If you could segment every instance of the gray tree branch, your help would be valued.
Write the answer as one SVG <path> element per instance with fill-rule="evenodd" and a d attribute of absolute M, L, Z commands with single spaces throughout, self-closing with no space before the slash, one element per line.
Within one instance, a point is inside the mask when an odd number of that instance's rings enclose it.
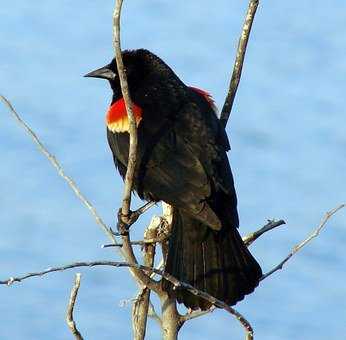
<path fill-rule="evenodd" d="M 113 14 L 113 43 L 119 79 L 120 81 L 121 89 L 129 121 L 129 129 L 130 139 L 129 154 L 124 186 L 122 209 L 122 214 L 125 218 L 129 216 L 130 212 L 131 198 L 131 193 L 133 185 L 135 168 L 137 160 L 136 158 L 138 139 L 136 122 L 132 107 L 132 102 L 130 97 L 127 79 L 124 69 L 124 67 L 122 56 L 120 34 L 120 23 L 123 0 L 116 0 L 116 2 Z"/>
<path fill-rule="evenodd" d="M 326 213 L 316 230 L 315 230 L 305 239 L 300 243 L 293 247 L 291 251 L 287 256 L 287 257 L 271 270 L 262 276 L 261 281 L 265 279 L 277 271 L 282 269 L 285 263 L 294 255 L 298 252 L 307 244 L 312 241 L 312 239 L 318 236 L 323 228 L 324 228 L 329 219 L 340 210 L 344 208 L 345 208 L 346 204 L 342 204 L 337 207 Z"/>
<path fill-rule="evenodd" d="M 147 287 L 140 287 L 140 290 L 134 303 L 132 307 L 132 323 L 134 336 L 134 340 L 144 340 L 146 332 L 147 324 L 147 318 L 149 314 L 150 296 L 150 289 Z M 151 221 L 149 225 L 146 229 L 144 233 L 144 240 L 150 239 L 156 239 L 159 232 L 159 229 L 163 219 L 153 216 Z M 143 262 L 145 266 L 152 267 L 154 266 L 154 261 L 156 248 L 156 244 L 151 242 L 144 245 L 143 248 Z M 151 275 L 151 272 L 146 274 Z"/>
<path fill-rule="evenodd" d="M 187 321 L 203 316 L 212 312 L 215 310 L 215 306 L 211 306 L 211 308 L 207 310 L 202 310 L 190 311 L 184 315 L 183 314 L 180 318 L 180 321 L 182 324 L 186 322 Z"/>
<path fill-rule="evenodd" d="M 223 309 L 235 317 L 243 326 L 247 334 L 247 339 L 253 339 L 253 331 L 249 322 L 237 311 L 225 303 L 206 293 L 197 289 L 189 284 L 180 281 L 171 275 L 160 270 L 134 263 L 107 261 L 93 261 L 89 262 L 79 262 L 57 267 L 52 267 L 42 271 L 29 273 L 22 276 L 13 277 L 0 281 L 0 284 L 9 286 L 16 282 L 21 282 L 29 278 L 43 276 L 49 273 L 68 270 L 69 269 L 83 267 L 88 267 L 92 268 L 98 266 L 124 267 L 133 268 L 142 271 L 151 272 L 159 275 L 172 283 L 175 289 L 185 289 L 195 295 L 203 298 L 211 303 L 215 306 Z M 166 299 L 166 296 L 161 294 L 161 299 Z M 177 313 L 177 322 L 179 317 Z"/>
<path fill-rule="evenodd" d="M 77 273 L 75 277 L 74 285 L 73 286 L 71 292 L 67 310 L 66 317 L 66 321 L 69 328 L 74 336 L 76 340 L 83 340 L 83 338 L 76 325 L 73 316 L 74 308 L 76 301 L 77 295 L 80 287 L 81 275 L 80 273 Z"/>
<path fill-rule="evenodd" d="M 259 0 L 250 0 L 246 16 L 241 35 L 239 40 L 236 57 L 231 78 L 228 92 L 221 112 L 220 119 L 223 126 L 226 127 L 229 118 L 231 113 L 234 101 L 240 80 L 247 46 L 252 26 L 255 16 L 259 2 Z"/>
<path fill-rule="evenodd" d="M 118 225 L 122 236 L 122 244 L 121 251 L 125 259 L 130 263 L 137 264 L 138 262 L 135 256 L 131 243 L 128 229 L 131 217 L 131 212 L 130 208 L 131 202 L 131 194 L 134 182 L 134 177 L 137 159 L 137 149 L 138 139 L 136 122 L 132 108 L 132 103 L 130 97 L 128 85 L 123 63 L 122 56 L 120 34 L 120 26 L 121 12 L 123 1 L 121 0 L 116 0 L 113 15 L 113 47 L 114 47 L 118 73 L 122 93 L 129 121 L 129 135 L 130 140 L 128 161 L 124 184 L 123 198 L 121 212 L 118 217 L 119 219 Z M 137 281 L 158 293 L 160 292 L 160 286 L 141 270 L 138 270 L 137 267 L 131 267 L 131 273 Z"/>
<path fill-rule="evenodd" d="M 154 273 L 159 275 L 172 283 L 176 289 L 186 289 L 195 295 L 203 298 L 210 302 L 217 307 L 222 308 L 239 320 L 246 331 L 247 339 L 253 339 L 253 331 L 251 326 L 247 320 L 238 312 L 223 302 L 206 293 L 199 290 L 186 283 L 179 281 L 171 275 L 155 268 L 144 266 L 139 264 L 123 262 L 103 261 L 96 261 L 92 262 L 78 262 L 59 267 L 49 268 L 40 272 L 29 273 L 22 276 L 12 277 L 6 280 L 0 281 L 0 284 L 7 285 L 11 285 L 16 282 L 20 282 L 32 277 L 42 276 L 52 272 L 61 271 L 73 268 L 82 267 L 108 266 L 119 267 L 131 267 L 145 272 Z M 263 280 L 278 270 L 282 268 L 283 264 L 287 262 L 291 257 L 299 251 L 313 239 L 318 236 L 321 231 L 325 226 L 329 219 L 341 209 L 346 207 L 346 204 L 342 204 L 327 213 L 316 230 L 300 243 L 294 247 L 290 254 L 279 265 L 275 267 L 261 278 Z M 182 322 L 186 321 L 183 316 Z M 184 316 L 186 320 L 188 317 Z"/>
<path fill-rule="evenodd" d="M 269 231 L 286 223 L 284 220 L 274 221 L 276 220 L 268 220 L 268 223 L 264 226 L 258 230 L 243 237 L 243 242 L 247 245 L 245 246 L 250 246 L 254 241 L 265 233 Z"/>

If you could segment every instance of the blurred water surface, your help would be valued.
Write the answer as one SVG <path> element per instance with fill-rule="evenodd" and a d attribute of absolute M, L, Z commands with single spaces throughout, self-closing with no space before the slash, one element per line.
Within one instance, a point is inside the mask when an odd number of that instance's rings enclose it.
<path fill-rule="evenodd" d="M 284 218 L 288 224 L 258 240 L 252 249 L 266 271 L 281 260 L 291 248 L 317 226 L 324 213 L 345 200 L 346 146 L 345 111 L 346 36 L 344 23 L 346 3 L 334 0 L 328 3 L 292 0 L 288 2 L 263 1 L 259 8 L 234 109 L 227 129 L 233 146 L 230 155 L 238 192 L 242 234 L 254 230 L 270 218 Z M 115 211 L 119 204 L 122 183 L 115 173 L 105 137 L 104 114 L 110 99 L 110 91 L 106 82 L 83 79 L 82 75 L 108 62 L 112 56 L 111 27 L 113 2 L 14 0 L 0 5 L 0 68 L 1 90 L 38 134 L 110 225 L 114 224 Z M 0 278 L 79 260 L 115 259 L 113 251 L 99 248 L 106 240 L 89 214 L 9 115 L 6 108 L 0 107 L 0 207 L 2 224 L 0 242 Z M 290 261 L 286 268 L 266 281 L 237 307 L 253 324 L 257 339 L 339 339 L 346 331 L 346 273 L 345 269 L 346 211 L 333 218 L 320 237 Z M 163 58 L 186 83 L 209 90 L 221 107 L 226 92 L 237 41 L 247 4 L 243 1 L 218 1 L 212 4 L 196 1 L 153 1 L 125 1 L 122 23 L 123 48 L 148 48 Z M 9 287 L 0 287 L 0 339 L 71 339 L 64 321 L 65 309 L 74 274 L 71 270 Z M 120 301 L 134 297 L 136 287 L 125 269 L 82 269 L 82 284 L 76 311 L 76 320 L 86 339 L 131 339 L 130 305 L 120 306 Z M 181 339 L 240 339 L 244 336 L 239 325 L 223 312 L 217 311 L 210 316 L 191 321 L 181 329 Z M 155 323 L 150 320 L 148 339 L 161 339 Z M 141 219 L 141 226 L 136 227 L 135 238 L 140 237 L 150 214 Z"/>

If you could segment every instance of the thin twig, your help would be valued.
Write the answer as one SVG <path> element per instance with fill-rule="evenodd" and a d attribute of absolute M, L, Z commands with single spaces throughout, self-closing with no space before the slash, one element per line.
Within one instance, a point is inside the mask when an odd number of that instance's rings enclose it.
<path fill-rule="evenodd" d="M 141 215 L 147 211 L 157 203 L 153 201 L 149 201 L 151 202 L 148 202 L 141 207 L 137 209 L 137 210 L 132 213 L 139 216 L 140 215 Z"/>
<path fill-rule="evenodd" d="M 115 7 L 113 13 L 113 44 L 122 94 L 124 100 L 129 122 L 129 137 L 130 141 L 129 146 L 129 152 L 126 175 L 125 177 L 123 197 L 122 205 L 119 223 L 120 228 L 123 229 L 123 225 L 127 223 L 130 217 L 131 195 L 134 179 L 137 157 L 137 145 L 138 141 L 136 121 L 132 108 L 132 103 L 130 97 L 126 74 L 125 73 L 122 57 L 120 37 L 120 20 L 123 0 L 116 0 Z M 137 270 L 135 265 L 131 273 L 137 281 L 158 293 L 160 290 L 160 286 L 141 270 Z M 130 239 L 128 232 L 124 233 L 122 231 L 122 240 L 123 244 L 121 248 L 122 253 L 126 260 L 132 264 L 137 264 L 138 262 L 134 254 Z"/>
<path fill-rule="evenodd" d="M 200 297 L 208 301 L 217 307 L 223 309 L 235 317 L 242 325 L 246 331 L 249 340 L 253 339 L 253 330 L 249 322 L 237 311 L 233 308 L 229 306 L 224 302 L 206 293 L 195 288 L 189 284 L 180 281 L 171 275 L 160 270 L 134 263 L 107 261 L 93 261 L 91 262 L 78 262 L 58 267 L 52 267 L 40 272 L 29 273 L 22 276 L 12 277 L 6 280 L 0 281 L 0 284 L 7 285 L 9 286 L 16 282 L 20 282 L 29 278 L 42 276 L 54 272 L 63 271 L 69 269 L 83 267 L 109 266 L 116 267 L 127 267 L 134 268 L 142 272 L 147 271 L 157 274 L 172 283 L 175 289 L 184 289 L 199 297 Z"/>
<path fill-rule="evenodd" d="M 102 229 L 111 240 L 116 244 L 117 242 L 112 232 L 103 221 L 96 209 L 86 198 L 81 192 L 75 183 L 72 178 L 66 175 L 64 170 L 58 161 L 55 156 L 52 155 L 40 140 L 38 136 L 35 133 L 29 126 L 20 116 L 16 111 L 8 99 L 1 95 L 0 94 L 0 98 L 9 109 L 14 117 L 21 127 L 25 130 L 35 143 L 38 147 L 39 151 L 43 153 L 54 167 L 57 171 L 60 176 L 65 180 L 85 206 L 90 210 L 96 221 L 100 225 Z"/>
<path fill-rule="evenodd" d="M 130 264 L 126 262 L 102 261 L 93 261 L 91 262 L 76 262 L 74 263 L 56 267 L 50 267 L 40 272 L 36 272 L 28 273 L 22 276 L 15 277 L 11 277 L 6 280 L 0 281 L 0 285 L 7 285 L 9 286 L 16 282 L 21 282 L 29 278 L 43 276 L 49 273 L 56 272 L 64 271 L 69 269 L 83 267 L 107 266 L 120 267 L 127 267 L 134 268 L 142 270 L 146 270 L 154 272 L 160 275 L 162 272 L 159 270 L 152 268 L 143 266 L 139 264 Z"/>
<path fill-rule="evenodd" d="M 220 118 L 221 124 L 225 127 L 230 116 L 241 76 L 247 45 L 256 12 L 259 2 L 259 0 L 250 0 L 247 12 L 240 39 L 239 39 L 236 57 L 233 70 L 228 92 L 225 101 L 224 105 L 221 112 Z"/>
<path fill-rule="evenodd" d="M 210 302 L 215 306 L 224 309 L 238 319 L 247 332 L 247 339 L 253 339 L 253 331 L 251 326 L 247 320 L 238 312 L 223 302 L 215 298 L 204 292 L 198 290 L 190 285 L 178 280 L 169 274 L 157 269 L 140 265 L 138 264 L 122 262 L 102 261 L 96 261 L 94 262 L 79 262 L 60 267 L 50 268 L 44 271 L 32 273 L 17 277 L 12 277 L 6 280 L 0 282 L 0 284 L 12 285 L 15 282 L 20 282 L 28 278 L 42 276 L 48 273 L 79 267 L 109 266 L 122 267 L 129 267 L 136 268 L 142 271 L 152 272 L 161 276 L 172 283 L 177 288 L 183 288 L 195 295 L 201 297 Z M 317 237 L 328 221 L 334 214 L 346 206 L 346 204 L 342 204 L 326 213 L 320 224 L 316 230 L 300 243 L 294 247 L 287 257 L 277 266 L 267 273 L 262 276 L 261 280 L 264 280 L 275 272 L 283 268 L 283 265 L 295 254 L 299 251 L 314 238 Z"/>
<path fill-rule="evenodd" d="M 169 237 L 171 235 L 162 235 L 162 236 L 155 238 L 144 240 L 131 241 L 130 244 L 133 245 L 145 246 L 146 245 L 152 244 L 165 242 Z M 116 247 L 122 247 L 122 244 L 103 244 L 101 247 L 103 248 Z"/>
<path fill-rule="evenodd" d="M 83 338 L 76 326 L 73 316 L 74 307 L 76 302 L 78 291 L 80 287 L 81 274 L 77 273 L 75 277 L 74 285 L 73 286 L 71 292 L 68 306 L 66 316 L 66 321 L 69 328 L 74 336 L 77 340 L 83 340 Z"/>
<path fill-rule="evenodd" d="M 284 220 L 274 221 L 276 220 L 268 220 L 268 223 L 260 229 L 243 237 L 243 241 L 247 247 L 248 246 L 251 245 L 255 240 L 265 233 L 269 231 L 286 223 Z"/>
<path fill-rule="evenodd" d="M 180 319 L 180 323 L 182 324 L 186 322 L 187 321 L 203 316 L 212 312 L 215 310 L 215 306 L 210 306 L 212 307 L 207 310 L 197 310 L 190 312 L 186 313 L 186 314 L 181 316 Z"/>
<path fill-rule="evenodd" d="M 285 263 L 294 255 L 298 252 L 307 244 L 314 238 L 318 236 L 326 224 L 329 219 L 337 212 L 341 209 L 345 207 L 346 207 L 346 204 L 342 204 L 337 207 L 327 212 L 316 230 L 300 243 L 293 247 L 291 251 L 286 258 L 275 267 L 267 273 L 262 276 L 260 280 L 262 281 L 277 271 L 282 269 Z"/>
<path fill-rule="evenodd" d="M 124 66 L 122 58 L 120 35 L 120 22 L 122 5 L 123 1 L 121 0 L 117 0 L 113 14 L 113 47 L 114 47 L 118 73 L 122 93 L 129 121 L 129 128 L 130 140 L 128 161 L 126 174 L 125 178 L 123 198 L 122 209 L 122 216 L 128 216 L 130 212 L 131 198 L 131 193 L 133 185 L 136 162 L 137 143 L 138 143 L 137 129 L 135 117 L 132 109 L 133 107 L 130 97 L 126 74 L 125 75 Z"/>
<path fill-rule="evenodd" d="M 152 240 L 152 242 L 147 242 L 143 240 L 139 240 L 137 241 L 132 241 L 129 243 L 133 246 L 138 246 L 136 245 L 142 246 L 149 243 L 154 243 L 158 242 L 156 240 Z M 106 248 L 116 247 L 120 247 L 124 246 L 120 243 L 116 244 L 105 244 L 101 245 L 101 248 Z"/>
<path fill-rule="evenodd" d="M 26 132 L 32 139 L 37 146 L 40 152 L 44 154 L 53 166 L 57 171 L 58 175 L 64 179 L 80 200 L 84 204 L 94 217 L 97 223 L 102 229 L 112 242 L 116 244 L 116 240 L 114 236 L 110 230 L 104 222 L 98 213 L 96 209 L 90 202 L 81 192 L 72 178 L 67 175 L 64 170 L 55 156 L 51 154 L 33 130 L 29 126 L 20 116 L 16 111 L 9 100 L 0 94 L 1 100 L 9 109 L 15 119 L 19 124 Z"/>

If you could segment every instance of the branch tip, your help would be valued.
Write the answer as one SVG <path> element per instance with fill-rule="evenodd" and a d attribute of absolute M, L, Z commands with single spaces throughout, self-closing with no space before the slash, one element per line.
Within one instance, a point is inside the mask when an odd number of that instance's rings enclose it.
<path fill-rule="evenodd" d="M 74 284 L 71 290 L 70 297 L 67 309 L 66 316 L 66 321 L 69 328 L 76 340 L 83 340 L 83 338 L 81 334 L 77 328 L 73 315 L 74 308 L 76 301 L 78 293 L 80 287 L 81 275 L 80 273 L 76 273 Z"/>
<path fill-rule="evenodd" d="M 227 95 L 221 113 L 220 118 L 221 124 L 225 127 L 230 116 L 237 91 L 240 80 L 248 42 L 259 1 L 257 0 L 250 0 L 245 20 L 243 26 L 241 35 L 239 39 L 237 51 L 232 74 Z"/>

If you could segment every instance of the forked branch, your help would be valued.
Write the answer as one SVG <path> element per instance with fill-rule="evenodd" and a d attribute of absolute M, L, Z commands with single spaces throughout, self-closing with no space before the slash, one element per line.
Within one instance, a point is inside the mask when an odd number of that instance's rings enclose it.
<path fill-rule="evenodd" d="M 0 284 L 7 285 L 9 286 L 16 282 L 21 282 L 29 278 L 43 276 L 49 273 L 68 270 L 69 269 L 83 267 L 109 266 L 116 267 L 129 267 L 144 272 L 144 271 L 154 273 L 164 278 L 173 284 L 176 289 L 184 289 L 195 295 L 203 298 L 211 303 L 215 306 L 223 309 L 235 317 L 241 324 L 245 330 L 249 340 L 253 339 L 253 330 L 249 322 L 237 311 L 222 301 L 204 292 L 199 290 L 192 286 L 179 280 L 167 273 L 157 269 L 133 263 L 108 261 L 94 261 L 90 262 L 78 262 L 58 267 L 49 268 L 43 271 L 30 273 L 22 276 L 15 277 L 11 277 L 8 279 L 0 282 Z"/>
<path fill-rule="evenodd" d="M 25 275 L 16 277 L 11 277 L 6 280 L 0 281 L 0 284 L 7 285 L 11 285 L 16 282 L 20 282 L 28 278 L 42 276 L 52 272 L 61 271 L 73 268 L 82 267 L 108 266 L 119 267 L 126 267 L 135 268 L 139 270 L 157 274 L 169 281 L 173 284 L 176 289 L 185 289 L 197 296 L 201 297 L 210 302 L 215 306 L 223 309 L 237 318 L 241 323 L 247 333 L 247 339 L 253 339 L 253 332 L 250 324 L 241 314 L 223 302 L 213 297 L 208 294 L 197 289 L 188 284 L 178 280 L 169 274 L 154 268 L 132 263 L 107 261 L 95 261 L 93 262 L 79 262 L 59 267 L 49 268 L 40 272 L 29 273 Z M 287 262 L 289 259 L 306 245 L 314 238 L 318 236 L 321 231 L 325 226 L 329 219 L 340 210 L 346 207 L 346 204 L 342 204 L 327 213 L 316 230 L 300 243 L 294 247 L 291 253 L 277 266 L 272 270 L 263 276 L 262 280 L 266 279 L 269 276 L 276 271 L 282 268 L 283 264 Z M 185 317 L 185 319 L 189 319 L 189 317 Z"/>

